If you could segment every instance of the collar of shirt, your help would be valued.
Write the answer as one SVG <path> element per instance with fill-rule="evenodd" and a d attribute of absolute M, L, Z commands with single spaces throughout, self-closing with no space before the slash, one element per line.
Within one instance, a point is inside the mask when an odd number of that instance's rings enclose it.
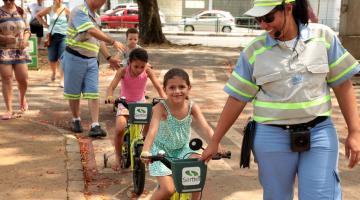
<path fill-rule="evenodd" d="M 300 40 L 305 42 L 306 41 L 313 38 L 314 36 L 312 32 L 311 32 L 309 27 L 306 25 L 299 22 L 300 38 Z M 275 39 L 269 36 L 269 34 L 266 34 L 266 46 L 274 46 L 278 44 L 278 41 Z"/>
<path fill-rule="evenodd" d="M 85 2 L 84 0 L 84 4 L 87 10 L 89 15 L 93 18 L 94 18 L 95 20 L 96 16 L 95 12 L 92 12 L 89 7 L 86 0 Z"/>

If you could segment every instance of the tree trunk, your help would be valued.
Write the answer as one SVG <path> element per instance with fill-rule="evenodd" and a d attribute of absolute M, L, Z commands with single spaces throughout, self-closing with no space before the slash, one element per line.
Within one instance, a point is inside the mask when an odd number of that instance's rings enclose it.
<path fill-rule="evenodd" d="M 139 25 L 140 39 L 143 44 L 157 43 L 156 44 L 168 43 L 162 31 L 162 29 L 159 15 L 158 8 L 157 0 L 137 0 L 138 4 L 139 12 Z"/>

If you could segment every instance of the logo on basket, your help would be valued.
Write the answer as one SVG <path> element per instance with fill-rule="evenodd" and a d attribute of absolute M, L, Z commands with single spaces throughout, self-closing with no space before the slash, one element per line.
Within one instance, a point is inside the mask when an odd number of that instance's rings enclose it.
<path fill-rule="evenodd" d="M 148 111 L 147 107 L 135 107 L 134 119 L 140 120 L 144 120 L 147 119 Z"/>
<path fill-rule="evenodd" d="M 196 185 L 200 184 L 200 180 L 201 178 L 200 176 L 201 172 L 200 167 L 184 167 L 182 171 L 182 184 L 186 186 L 189 185 Z"/>

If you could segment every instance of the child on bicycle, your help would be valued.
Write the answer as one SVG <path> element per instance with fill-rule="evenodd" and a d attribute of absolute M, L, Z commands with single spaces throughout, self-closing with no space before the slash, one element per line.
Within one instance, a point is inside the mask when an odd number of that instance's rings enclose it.
<path fill-rule="evenodd" d="M 114 102 L 113 94 L 116 87 L 120 82 L 120 97 L 125 97 L 127 102 L 145 102 L 145 91 L 146 85 L 148 78 L 149 78 L 160 96 L 160 97 L 165 98 L 166 96 L 160 84 L 155 75 L 154 71 L 149 67 L 148 63 L 148 56 L 147 51 L 141 48 L 137 48 L 132 50 L 129 56 L 129 63 L 126 67 L 118 69 L 116 74 L 109 86 L 107 90 L 107 101 Z M 114 167 L 115 170 L 119 170 L 121 159 L 120 155 L 121 153 L 121 148 L 123 140 L 123 136 L 126 126 L 129 113 L 127 109 L 123 105 L 119 104 L 118 109 L 116 115 L 116 121 L 114 142 L 116 159 L 116 163 Z"/>
<path fill-rule="evenodd" d="M 191 122 L 193 121 L 200 129 L 203 134 L 209 142 L 213 132 L 212 128 L 208 124 L 200 110 L 199 106 L 193 103 L 188 97 L 191 87 L 188 74 L 182 69 L 174 68 L 165 73 L 163 86 L 168 99 L 162 101 L 153 107 L 153 113 L 148 133 L 145 139 L 142 154 L 144 157 L 157 154 L 160 150 L 164 150 L 167 156 L 175 158 L 181 158 L 196 157 L 195 152 L 190 149 L 188 144 L 190 140 L 191 130 Z M 154 193 L 150 200 L 169 199 L 175 191 L 171 170 L 160 162 L 152 162 L 149 167 L 150 176 L 155 176 L 160 186 Z M 200 195 L 200 191 L 192 194 L 192 199 L 199 199 Z M 142 158 L 143 162 L 150 163 L 150 159 Z"/>
<path fill-rule="evenodd" d="M 126 32 L 126 38 L 127 50 L 123 52 L 122 53 L 122 59 L 121 64 L 120 62 L 121 67 L 125 67 L 128 65 L 128 61 L 129 57 L 131 51 L 137 48 L 142 48 L 140 47 L 142 46 L 138 45 L 139 37 L 139 33 L 137 29 L 135 28 L 129 28 Z"/>

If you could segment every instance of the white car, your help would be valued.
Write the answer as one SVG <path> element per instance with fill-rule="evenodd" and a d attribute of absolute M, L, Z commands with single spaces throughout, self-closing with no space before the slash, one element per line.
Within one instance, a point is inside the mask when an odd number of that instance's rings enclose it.
<path fill-rule="evenodd" d="M 223 32 L 231 32 L 235 27 L 235 18 L 232 16 L 230 12 L 218 10 L 206 10 L 208 11 L 203 11 L 198 14 L 197 14 L 190 18 L 185 18 L 179 21 L 179 26 L 180 30 L 189 31 L 213 31 L 218 32 L 222 31 Z"/>

